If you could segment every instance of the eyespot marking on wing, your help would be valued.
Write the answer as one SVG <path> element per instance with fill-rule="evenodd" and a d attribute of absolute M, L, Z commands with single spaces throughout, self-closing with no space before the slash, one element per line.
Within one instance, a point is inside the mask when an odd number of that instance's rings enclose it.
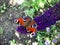
<path fill-rule="evenodd" d="M 32 27 L 37 28 L 37 24 L 36 23 L 32 25 Z"/>

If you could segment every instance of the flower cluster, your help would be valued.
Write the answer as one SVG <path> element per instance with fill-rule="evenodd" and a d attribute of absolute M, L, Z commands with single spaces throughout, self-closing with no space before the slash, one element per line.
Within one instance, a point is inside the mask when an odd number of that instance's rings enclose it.
<path fill-rule="evenodd" d="M 50 26 L 56 23 L 57 20 L 60 20 L 60 1 L 59 3 L 52 7 L 43 14 L 39 16 L 38 15 L 35 19 L 34 17 L 34 20 L 37 24 L 38 28 L 37 26 L 37 30 L 44 30 L 45 28 Z"/>

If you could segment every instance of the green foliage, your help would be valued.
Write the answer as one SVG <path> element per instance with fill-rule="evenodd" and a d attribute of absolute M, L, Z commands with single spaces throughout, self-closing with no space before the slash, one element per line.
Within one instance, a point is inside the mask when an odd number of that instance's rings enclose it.
<path fill-rule="evenodd" d="M 40 32 L 40 31 L 37 32 L 37 37 L 36 38 L 38 40 L 38 43 L 39 45 L 46 45 L 44 44 L 43 40 L 42 40 L 44 36 L 43 35 L 45 35 L 44 32 Z M 43 34 L 43 35 L 42 35 Z"/>
<path fill-rule="evenodd" d="M 60 0 L 51 0 L 52 1 L 49 0 L 47 1 L 51 1 L 48 3 L 51 3 L 53 5 L 59 2 L 60 2 Z"/>
<path fill-rule="evenodd" d="M 35 9 L 37 12 L 38 10 L 39 9 L 44 8 L 46 7 L 44 6 L 49 4 L 49 6 L 53 6 L 54 5 L 58 2 L 60 2 L 60 0 L 28 0 L 30 1 L 26 0 L 25 1 L 23 4 L 22 2 L 22 6 L 21 4 L 19 8 L 24 8 L 25 7 L 30 8 L 31 7 Z"/>
<path fill-rule="evenodd" d="M 35 14 L 34 12 L 37 12 L 41 9 L 47 9 L 54 5 L 58 2 L 60 2 L 60 0 L 26 0 L 17 8 L 20 9 L 24 9 L 25 10 L 25 14 L 30 17 L 33 18 L 34 15 L 35 17 L 34 13 Z M 38 15 L 38 14 L 37 13 L 37 15 Z"/>
<path fill-rule="evenodd" d="M 54 26 L 53 24 L 50 28 L 50 33 L 48 33 L 45 31 L 38 31 L 37 33 L 37 37 L 36 38 L 38 41 L 39 45 L 42 44 L 40 45 L 44 45 L 46 44 L 42 43 L 43 40 L 41 39 L 45 38 L 43 39 L 48 38 L 50 38 L 48 39 L 52 41 L 53 37 L 54 39 L 56 35 L 57 36 L 60 32 L 60 30 L 59 26 L 56 26 L 56 24 Z M 56 22 L 59 24 L 60 24 L 60 21 Z M 52 42 L 51 43 L 52 45 Z"/>
<path fill-rule="evenodd" d="M 35 10 L 34 8 L 30 9 L 26 9 L 24 12 L 26 13 L 24 14 L 30 17 L 33 18 Z"/>
<path fill-rule="evenodd" d="M 28 0 L 30 1 L 25 0 L 25 1 L 21 6 L 21 8 L 26 7 L 30 8 L 31 7 L 35 9 L 37 12 L 39 8 L 44 8 L 44 4 L 46 3 L 46 0 Z"/>
<path fill-rule="evenodd" d="M 56 25 L 52 25 L 51 28 L 51 30 L 55 30 L 56 29 Z"/>
<path fill-rule="evenodd" d="M 0 7 L 0 13 L 4 13 L 7 8 L 5 3 L 1 6 Z"/>
<path fill-rule="evenodd" d="M 22 3 L 23 4 L 18 7 L 19 9 L 23 9 L 24 7 L 25 11 L 24 11 L 26 15 L 32 18 L 33 18 L 35 13 L 34 12 L 38 11 L 39 8 L 44 8 L 44 4 L 46 3 L 46 0 L 28 0 L 30 1 L 25 0 L 25 1 L 26 2 Z"/>
<path fill-rule="evenodd" d="M 60 20 L 56 22 L 58 23 L 54 24 L 56 25 L 56 29 L 60 32 Z"/>
<path fill-rule="evenodd" d="M 3 34 L 4 29 L 0 26 L 0 35 Z"/>
<path fill-rule="evenodd" d="M 9 43 L 14 44 L 16 44 L 16 40 L 14 39 L 12 40 L 10 40 Z"/>
<path fill-rule="evenodd" d="M 44 8 L 44 4 L 46 3 L 46 0 L 33 0 L 31 1 L 31 5 L 37 12 L 39 8 Z"/>
<path fill-rule="evenodd" d="M 56 3 L 60 2 L 60 0 L 47 0 L 48 4 L 51 6 L 55 5 Z"/>

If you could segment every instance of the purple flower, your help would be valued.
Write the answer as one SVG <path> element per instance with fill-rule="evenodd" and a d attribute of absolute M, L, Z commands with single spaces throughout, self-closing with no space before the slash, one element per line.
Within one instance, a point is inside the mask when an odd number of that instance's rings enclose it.
<path fill-rule="evenodd" d="M 52 41 L 53 43 L 57 43 L 57 39 L 53 39 Z"/>
<path fill-rule="evenodd" d="M 58 38 L 60 38 L 60 34 L 58 34 Z"/>
<path fill-rule="evenodd" d="M 35 18 L 34 19 L 35 23 L 36 21 L 37 26 L 37 30 L 41 30 L 45 29 L 45 28 L 55 24 L 56 22 L 56 21 L 60 20 L 60 3 L 56 4 L 56 5 L 52 7 L 48 10 L 42 15 L 38 16 Z"/>
<path fill-rule="evenodd" d="M 22 34 L 27 34 L 28 33 L 25 27 L 23 26 L 18 26 L 17 28 L 17 32 L 20 32 Z"/>

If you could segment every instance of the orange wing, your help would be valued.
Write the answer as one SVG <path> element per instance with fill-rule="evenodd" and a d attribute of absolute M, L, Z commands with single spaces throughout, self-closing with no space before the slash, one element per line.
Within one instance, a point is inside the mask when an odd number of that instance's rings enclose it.
<path fill-rule="evenodd" d="M 31 21 L 30 23 L 26 28 L 28 32 L 35 33 L 37 29 L 33 27 L 31 27 L 34 23 L 35 25 L 35 21 Z"/>
<path fill-rule="evenodd" d="M 24 22 L 23 18 L 19 18 L 18 20 L 17 18 L 17 23 L 18 21 L 20 25 L 24 26 L 25 25 Z"/>
<path fill-rule="evenodd" d="M 28 19 L 24 19 L 27 21 L 23 21 L 25 20 L 22 18 L 18 18 L 17 21 L 20 25 L 24 26 L 30 22 L 31 20 L 31 18 L 25 17 Z"/>
<path fill-rule="evenodd" d="M 32 28 L 30 26 L 27 30 L 29 31 L 27 32 L 34 33 L 36 32 L 36 28 Z"/>

